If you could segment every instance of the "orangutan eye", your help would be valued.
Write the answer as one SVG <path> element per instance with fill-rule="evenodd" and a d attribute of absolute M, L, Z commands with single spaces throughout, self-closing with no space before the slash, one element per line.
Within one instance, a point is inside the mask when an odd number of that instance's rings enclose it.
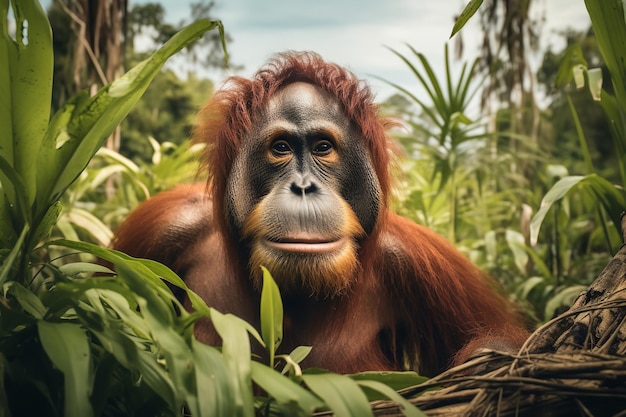
<path fill-rule="evenodd" d="M 320 156 L 324 156 L 329 154 L 333 149 L 333 145 L 330 141 L 326 140 L 321 140 L 317 142 L 316 142 L 314 146 L 312 151 L 315 155 Z"/>
<path fill-rule="evenodd" d="M 285 140 L 280 139 L 275 141 L 274 141 L 271 146 L 271 150 L 275 155 L 280 156 L 284 156 L 289 154 L 293 151 L 292 150 L 290 146 Z"/>

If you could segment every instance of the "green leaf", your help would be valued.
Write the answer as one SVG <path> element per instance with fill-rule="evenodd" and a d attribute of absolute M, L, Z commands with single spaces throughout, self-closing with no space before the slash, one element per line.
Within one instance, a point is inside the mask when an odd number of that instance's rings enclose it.
<path fill-rule="evenodd" d="M 251 354 L 248 333 L 245 327 L 240 324 L 241 319 L 229 314 L 224 315 L 215 310 L 211 310 L 211 319 L 215 328 L 222 339 L 223 343 L 222 348 L 222 353 L 227 364 L 236 381 L 234 397 L 237 408 L 241 412 L 237 415 L 252 417 L 254 414 L 254 401 L 252 393 L 251 374 Z"/>
<path fill-rule="evenodd" d="M 406 417 L 426 417 L 426 414 L 420 410 L 394 390 L 387 385 L 378 381 L 366 380 L 362 380 L 357 382 L 362 387 L 378 392 L 388 399 L 398 404 L 401 408 L 401 410 Z"/>
<path fill-rule="evenodd" d="M 471 0 L 466 6 L 459 16 L 456 20 L 451 33 L 450 38 L 452 37 L 462 29 L 469 20 L 476 12 L 482 4 L 484 0 Z"/>
<path fill-rule="evenodd" d="M 396 391 L 415 386 L 425 382 L 430 378 L 418 375 L 416 372 L 411 371 L 401 372 L 391 372 L 387 371 L 383 372 L 375 371 L 369 371 L 367 372 L 363 372 L 356 374 L 349 375 L 350 378 L 358 382 L 363 381 L 376 381 L 384 384 Z"/>
<path fill-rule="evenodd" d="M 64 415 L 68 417 L 88 417 L 93 415 L 93 409 L 90 402 L 91 387 L 93 382 L 91 373 L 89 341 L 85 332 L 79 325 L 71 323 L 58 323 L 39 321 L 38 326 L 39 336 L 43 347 L 51 361 L 64 375 L 65 410 Z"/>
<path fill-rule="evenodd" d="M 526 300 L 531 292 L 537 287 L 541 288 L 547 284 L 547 278 L 540 276 L 535 276 L 527 279 L 516 289 L 518 296 L 521 300 Z"/>
<path fill-rule="evenodd" d="M 129 304 L 129 299 L 134 299 L 135 295 L 126 288 L 119 286 L 118 278 L 112 281 L 100 278 L 80 280 L 65 284 L 58 284 L 55 293 L 66 290 L 71 296 L 82 290 L 84 295 L 80 303 L 75 303 L 77 314 L 89 326 L 90 332 L 96 336 L 105 350 L 114 356 L 119 363 L 127 369 L 141 376 L 141 382 L 146 384 L 167 404 L 173 405 L 177 403 L 177 387 L 168 373 L 160 357 L 154 341 L 148 338 L 150 331 L 145 321 L 138 310 L 135 302 Z M 98 289 L 98 285 L 103 288 L 110 286 L 114 290 Z M 128 299 L 120 294 L 125 294 Z"/>
<path fill-rule="evenodd" d="M 310 389 L 321 398 L 337 417 L 361 417 L 374 416 L 367 398 L 356 382 L 346 376 L 342 375 L 327 373 L 329 374 L 306 374 L 302 376 L 303 380 Z"/>
<path fill-rule="evenodd" d="M 623 194 L 614 186 L 606 180 L 595 174 L 591 174 L 586 176 L 570 176 L 560 179 L 546 194 L 542 200 L 540 208 L 531 220 L 530 229 L 530 236 L 531 246 L 535 245 L 537 241 L 539 231 L 545 217 L 554 204 L 563 198 L 571 191 L 578 188 L 583 189 L 588 189 L 596 198 L 610 216 L 617 230 L 620 230 L 621 221 L 619 216 L 624 207 L 626 207 L 626 201 Z"/>
<path fill-rule="evenodd" d="M 184 28 L 175 35 L 150 57 L 129 71 L 119 79 L 104 87 L 94 97 L 88 97 L 86 93 L 77 96 L 57 112 L 50 124 L 41 148 L 37 153 L 38 157 L 36 165 L 38 170 L 37 183 L 37 201 L 39 206 L 43 207 L 56 200 L 83 170 L 106 139 L 144 93 L 149 84 L 169 57 L 209 30 L 220 27 L 219 22 L 201 19 Z"/>
<path fill-rule="evenodd" d="M 288 415 L 294 415 L 307 416 L 312 415 L 315 410 L 325 405 L 320 399 L 299 385 L 285 377 L 271 368 L 256 362 L 252 362 L 252 378 L 256 384 L 276 400 L 280 406 L 287 406 L 290 412 Z"/>
<path fill-rule="evenodd" d="M 99 219 L 87 210 L 79 208 L 73 207 L 67 213 L 64 218 L 72 224 L 84 230 L 88 233 L 95 239 L 97 243 L 103 246 L 108 246 L 113 235 L 112 230 Z"/>
<path fill-rule="evenodd" d="M 192 342 L 193 358 L 193 362 L 196 368 L 196 386 L 198 399 L 197 412 L 193 412 L 192 406 L 192 415 L 201 417 L 206 416 L 230 416 L 242 414 L 242 410 L 238 409 L 236 403 L 234 396 L 235 380 L 226 365 L 222 356 L 215 348 L 199 342 L 193 338 Z"/>
<path fill-rule="evenodd" d="M 290 353 L 289 354 L 290 357 L 294 362 L 299 363 L 303 361 L 310 353 L 313 347 L 309 346 L 298 346 Z"/>
<path fill-rule="evenodd" d="M 23 196 L 30 208 L 35 198 L 37 165 L 34 159 L 38 154 L 44 134 L 48 125 L 51 105 L 53 61 L 52 34 L 47 15 L 37 0 L 12 1 L 16 27 L 16 40 L 10 39 L 7 29 L 7 18 L 8 0 L 2 0 L 1 12 L 2 38 L 0 42 L 0 71 L 2 79 L 0 83 L 0 110 L 3 134 L 0 138 L 0 156 L 4 157 L 15 169 L 23 180 L 25 187 Z"/>
<path fill-rule="evenodd" d="M 3 285 L 3 292 L 4 296 L 13 295 L 22 308 L 29 314 L 35 318 L 40 320 L 44 317 L 48 310 L 37 295 L 32 292 L 15 281 L 9 281 Z"/>
<path fill-rule="evenodd" d="M 574 285 L 576 286 L 566 287 L 560 291 L 546 303 L 545 312 L 545 318 L 550 319 L 555 316 L 557 310 L 561 307 L 569 307 L 578 296 L 588 288 L 582 285 Z"/>
<path fill-rule="evenodd" d="M 152 283 L 162 290 L 171 293 L 168 287 L 163 283 L 162 278 L 186 291 L 192 302 L 192 306 L 200 313 L 208 317 L 210 314 L 210 310 L 206 303 L 186 286 L 182 279 L 175 274 L 171 269 L 157 262 L 150 260 L 133 258 L 121 252 L 105 248 L 86 242 L 79 242 L 62 239 L 47 243 L 48 246 L 60 246 L 92 254 L 103 260 L 111 263 L 116 266 L 121 265 L 128 267 L 137 269 L 142 275 L 144 279 L 150 279 Z M 172 295 L 172 301 L 176 298 Z"/>
<path fill-rule="evenodd" d="M 589 86 L 589 90 L 594 100 L 599 101 L 601 100 L 601 96 L 603 81 L 602 71 L 601 68 L 594 68 L 587 71 Z"/>
<path fill-rule="evenodd" d="M 57 222 L 62 210 L 62 204 L 57 201 L 50 206 L 43 217 L 40 223 L 38 224 L 37 229 L 33 236 L 32 245 L 36 245 L 43 240 L 49 236 L 53 227 Z"/>
<path fill-rule="evenodd" d="M 20 255 L 23 250 L 23 244 L 29 229 L 27 224 L 22 231 L 15 244 L 12 248 L 8 256 L 4 260 L 0 266 L 0 284 L 3 284 L 9 277 L 11 273 L 15 273 L 13 268 Z"/>
<path fill-rule="evenodd" d="M 595 36 L 603 58 L 610 73 L 616 97 L 619 104 L 622 109 L 626 108 L 626 77 L 623 76 L 626 74 L 626 30 L 623 29 L 626 27 L 624 4 L 622 0 L 585 0 L 586 7 L 590 18 Z"/>
<path fill-rule="evenodd" d="M 279 355 L 276 357 L 282 358 L 286 363 L 286 364 L 281 373 L 286 374 L 290 372 L 297 376 L 302 376 L 302 370 L 299 364 L 301 362 L 309 355 L 312 349 L 312 346 L 297 346 L 292 352 L 287 355 Z"/>
<path fill-rule="evenodd" d="M 193 403 L 196 398 L 195 389 L 196 376 L 192 357 L 189 346 L 182 334 L 182 329 L 176 327 L 177 319 L 177 312 L 167 298 L 160 296 L 161 291 L 155 291 L 148 281 L 144 280 L 143 276 L 139 273 L 140 269 L 130 267 L 134 264 L 120 264 L 115 266 L 121 277 L 122 275 L 132 291 L 137 295 L 136 300 L 151 336 L 158 348 L 158 355 L 164 360 L 169 375 L 174 385 L 176 402 L 171 405 L 174 409 L 182 409 L 185 403 Z"/>
<path fill-rule="evenodd" d="M 269 271 L 265 267 L 261 267 L 263 272 L 263 286 L 261 296 L 260 311 L 261 331 L 262 337 L 266 345 L 266 348 L 270 356 L 270 366 L 274 366 L 274 355 L 282 340 L 283 334 L 283 306 L 279 290 Z"/>
<path fill-rule="evenodd" d="M 59 271 L 65 275 L 69 276 L 73 276 L 86 273 L 97 273 L 112 274 L 113 272 L 108 268 L 104 266 L 98 264 L 85 262 L 74 262 L 70 263 L 64 264 L 59 267 Z"/>
<path fill-rule="evenodd" d="M 570 110 L 574 123 L 581 148 L 581 152 L 583 156 L 585 162 L 585 166 L 588 174 L 595 172 L 593 165 L 586 138 L 585 137 L 581 122 L 572 100 L 571 95 L 567 94 L 567 99 Z"/>
<path fill-rule="evenodd" d="M 525 249 L 525 239 L 523 235 L 519 232 L 509 229 L 507 229 L 505 233 L 505 238 L 510 249 L 513 254 L 515 263 L 516 266 L 521 273 L 525 274 L 527 266 L 528 260 L 528 255 Z"/>
<path fill-rule="evenodd" d="M 19 223 L 11 225 L 10 219 L 0 219 L 2 224 L 3 229 L 13 226 L 13 230 L 9 229 L 15 234 L 21 228 L 26 224 L 31 223 L 30 206 L 25 198 L 27 194 L 27 186 L 21 176 L 1 154 L 0 156 L 0 184 L 3 191 L 8 200 L 9 211 L 14 219 L 19 219 Z"/>

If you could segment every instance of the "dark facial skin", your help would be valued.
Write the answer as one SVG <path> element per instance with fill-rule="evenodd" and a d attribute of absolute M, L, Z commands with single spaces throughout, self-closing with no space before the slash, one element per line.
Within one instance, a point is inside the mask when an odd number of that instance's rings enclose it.
<path fill-rule="evenodd" d="M 250 245 L 253 271 L 264 264 L 286 290 L 305 288 L 307 293 L 334 294 L 345 289 L 358 264 L 356 253 L 359 239 L 370 233 L 376 222 L 380 205 L 380 187 L 358 130 L 353 127 L 334 97 L 312 84 L 297 82 L 286 86 L 271 98 L 267 111 L 254 123 L 255 128 L 245 139 L 229 178 L 226 201 L 231 223 L 237 235 Z"/>

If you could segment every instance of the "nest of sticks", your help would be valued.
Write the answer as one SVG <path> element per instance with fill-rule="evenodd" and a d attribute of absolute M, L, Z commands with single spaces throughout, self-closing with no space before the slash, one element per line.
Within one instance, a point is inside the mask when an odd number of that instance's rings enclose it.
<path fill-rule="evenodd" d="M 518 353 L 514 354 L 485 350 L 461 366 L 452 369 L 420 385 L 400 392 L 429 416 L 502 416 L 622 416 L 626 417 L 626 245 L 622 245 L 619 251 L 587 290 L 580 294 L 570 309 L 535 331 Z M 382 401 L 371 404 L 377 416 L 403 416 L 397 404 Z M 626 217 L 622 215 L 622 228 L 626 240 Z"/>

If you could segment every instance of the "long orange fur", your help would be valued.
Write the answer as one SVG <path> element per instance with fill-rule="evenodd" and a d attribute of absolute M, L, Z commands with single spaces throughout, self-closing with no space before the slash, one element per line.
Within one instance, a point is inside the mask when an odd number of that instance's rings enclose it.
<path fill-rule="evenodd" d="M 449 243 L 431 231 L 391 212 L 388 206 L 391 184 L 390 168 L 395 144 L 386 133 L 393 121 L 380 117 L 369 88 L 343 67 L 324 62 L 318 55 L 307 53 L 286 53 L 277 57 L 250 79 L 236 77 L 229 80 L 201 111 L 195 137 L 209 146 L 205 160 L 210 176 L 209 185 L 182 186 L 145 202 L 116 233 L 113 246 L 134 256 L 151 258 L 166 263 L 186 278 L 187 270 L 203 271 L 188 277 L 187 283 L 210 303 L 258 324 L 258 296 L 238 237 L 233 236 L 226 219 L 224 200 L 227 179 L 243 138 L 275 92 L 293 81 L 310 82 L 333 94 L 360 132 L 383 191 L 383 205 L 374 231 L 359 243 L 357 268 L 350 267 L 349 289 L 338 297 L 299 299 L 285 297 L 285 352 L 300 344 L 313 344 L 313 351 L 304 364 L 342 372 L 414 369 L 426 375 L 432 375 L 464 360 L 476 349 L 490 346 L 514 349 L 526 339 L 527 333 L 512 305 L 499 293 L 496 283 L 465 258 Z M 197 338 L 208 343 L 220 343 L 209 322 L 197 325 Z M 179 220 L 182 212 L 186 220 Z"/>

